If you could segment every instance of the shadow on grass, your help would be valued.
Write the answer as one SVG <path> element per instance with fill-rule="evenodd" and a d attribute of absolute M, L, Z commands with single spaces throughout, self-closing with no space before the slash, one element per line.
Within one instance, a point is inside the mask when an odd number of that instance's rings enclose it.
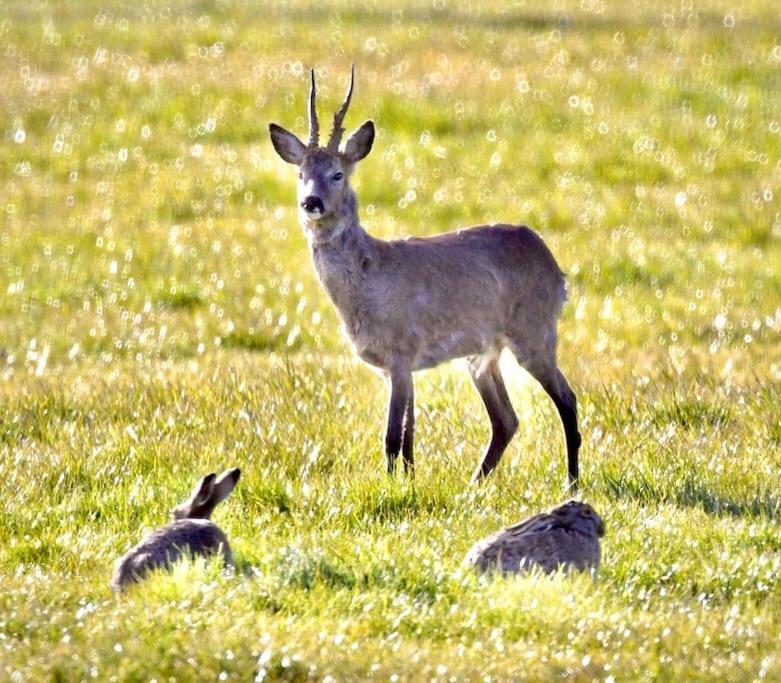
<path fill-rule="evenodd" d="M 349 590 L 390 589 L 410 595 L 414 600 L 433 605 L 443 592 L 442 579 L 434 572 L 421 572 L 398 566 L 396 562 L 384 560 L 347 560 L 331 549 L 326 551 L 318 548 L 306 548 L 296 545 L 289 545 L 279 549 L 271 561 L 255 564 L 245 559 L 237 559 L 235 572 L 244 579 L 257 582 L 254 593 L 259 607 L 272 613 L 287 608 L 283 596 L 284 591 L 310 591 L 320 586 L 330 590 Z"/>
<path fill-rule="evenodd" d="M 270 509 L 279 514 L 291 514 L 293 507 L 293 501 L 281 481 L 267 480 L 260 484 L 251 488 L 247 487 L 241 493 L 241 499 L 249 504 L 250 500 L 253 508 L 258 509 Z"/>
<path fill-rule="evenodd" d="M 193 310 L 203 305 L 204 300 L 199 293 L 193 290 L 185 290 L 180 289 L 169 292 L 157 299 L 158 305 L 171 310 Z"/>
<path fill-rule="evenodd" d="M 446 512 L 449 508 L 451 503 L 447 496 L 429 491 L 422 493 L 411 486 L 400 490 L 392 491 L 371 492 L 360 496 L 354 507 L 354 516 L 357 520 L 378 523 L 398 522 L 411 517 L 415 517 L 422 513 L 427 515 L 436 512 Z"/>
<path fill-rule="evenodd" d="M 651 502 L 676 505 L 680 507 L 702 509 L 706 514 L 776 519 L 781 511 L 781 497 L 770 494 L 760 494 L 755 497 L 742 500 L 723 497 L 711 491 L 701 483 L 688 478 L 683 481 L 681 485 L 672 490 L 668 488 L 655 486 L 639 471 L 631 474 L 615 477 L 608 473 L 604 474 L 603 478 L 611 498 L 617 500 L 629 498 L 645 503 Z"/>
<path fill-rule="evenodd" d="M 234 330 L 223 337 L 221 343 L 223 348 L 232 349 L 239 349 L 258 352 L 276 351 L 281 349 L 294 350 L 298 349 L 299 344 L 287 344 L 284 336 L 280 335 L 270 336 L 257 332 L 253 333 L 245 330 Z"/>

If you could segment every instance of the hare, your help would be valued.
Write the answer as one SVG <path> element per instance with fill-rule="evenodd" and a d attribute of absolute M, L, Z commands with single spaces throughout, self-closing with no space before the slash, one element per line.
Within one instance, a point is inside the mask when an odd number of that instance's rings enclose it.
<path fill-rule="evenodd" d="M 232 552 L 223 530 L 209 520 L 214 508 L 230 494 L 240 477 L 240 468 L 226 470 L 218 479 L 215 473 L 207 474 L 194 489 L 189 499 L 177 506 L 172 512 L 173 522 L 153 532 L 128 552 L 117 562 L 111 582 L 113 590 L 121 590 L 128 584 L 142 579 L 149 571 L 159 568 L 168 568 L 185 554 L 209 556 L 222 553 L 226 566 L 233 566 Z"/>
<path fill-rule="evenodd" d="M 600 538 L 604 533 L 603 521 L 590 505 L 573 499 L 545 513 L 535 515 L 516 525 L 495 533 L 477 542 L 466 555 L 465 562 L 481 571 L 496 569 L 506 572 L 518 572 L 537 566 L 547 573 L 553 573 L 559 568 L 596 571 L 600 561 Z"/>

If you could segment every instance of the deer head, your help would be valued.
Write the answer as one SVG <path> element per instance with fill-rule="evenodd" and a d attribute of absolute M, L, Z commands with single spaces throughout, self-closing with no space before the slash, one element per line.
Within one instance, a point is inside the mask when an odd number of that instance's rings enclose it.
<path fill-rule="evenodd" d="M 343 104 L 335 114 L 332 131 L 326 147 L 319 146 L 319 126 L 316 110 L 316 90 L 314 70 L 311 71 L 311 84 L 309 100 L 309 140 L 306 145 L 294 134 L 273 123 L 269 127 L 272 143 L 279 156 L 285 161 L 298 167 L 297 197 L 302 224 L 313 232 L 332 231 L 340 224 L 339 219 L 346 205 L 355 205 L 354 196 L 347 181 L 356 163 L 368 155 L 371 149 L 375 134 L 374 125 L 371 120 L 365 122 L 349 137 L 342 151 L 339 145 L 344 131 L 342 124 L 352 97 L 354 82 L 354 69 L 353 65 L 350 83 Z"/>

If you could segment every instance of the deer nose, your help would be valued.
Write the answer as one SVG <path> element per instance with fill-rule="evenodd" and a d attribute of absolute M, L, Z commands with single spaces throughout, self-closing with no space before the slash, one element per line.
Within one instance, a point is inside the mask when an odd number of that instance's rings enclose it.
<path fill-rule="evenodd" d="M 312 213 L 316 212 L 323 213 L 324 207 L 322 200 L 316 196 L 311 195 L 304 198 L 305 199 L 301 202 L 301 206 L 307 213 Z"/>

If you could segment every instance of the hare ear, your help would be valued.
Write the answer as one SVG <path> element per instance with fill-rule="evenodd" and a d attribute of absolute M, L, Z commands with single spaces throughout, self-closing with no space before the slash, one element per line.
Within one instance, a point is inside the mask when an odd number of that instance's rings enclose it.
<path fill-rule="evenodd" d="M 239 468 L 234 468 L 224 471 L 213 485 L 210 496 L 211 496 L 210 503 L 215 506 L 227 498 L 230 494 L 239 480 L 241 472 Z"/>
<path fill-rule="evenodd" d="M 193 490 L 190 499 L 187 501 L 191 506 L 202 505 L 208 501 L 212 495 L 215 484 L 216 473 L 209 473 L 200 481 Z"/>

